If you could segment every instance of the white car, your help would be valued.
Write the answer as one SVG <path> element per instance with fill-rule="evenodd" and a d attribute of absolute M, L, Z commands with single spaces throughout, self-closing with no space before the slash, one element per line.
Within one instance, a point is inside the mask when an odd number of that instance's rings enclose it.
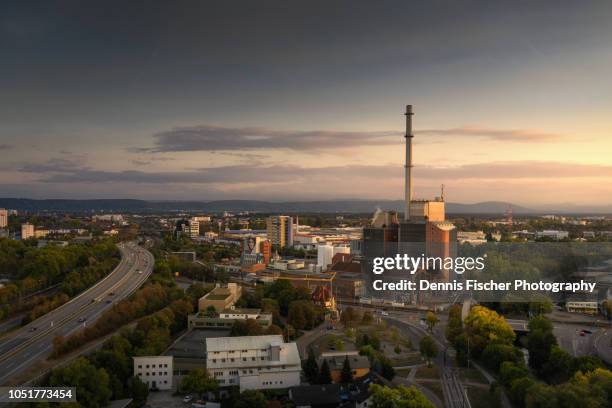
<path fill-rule="evenodd" d="M 389 313 L 385 311 L 381 311 L 381 315 L 384 316 L 389 316 Z"/>
<path fill-rule="evenodd" d="M 183 400 L 184 403 L 188 403 L 192 401 L 193 397 L 190 395 L 188 395 L 184 397 Z"/>

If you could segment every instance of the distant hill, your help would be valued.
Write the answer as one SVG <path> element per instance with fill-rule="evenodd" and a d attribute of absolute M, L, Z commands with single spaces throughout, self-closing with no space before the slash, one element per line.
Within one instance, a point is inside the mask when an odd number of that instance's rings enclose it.
<path fill-rule="evenodd" d="M 403 211 L 404 200 L 342 200 L 274 202 L 250 200 L 185 201 L 150 201 L 134 199 L 93 199 L 83 200 L 61 199 L 45 199 L 41 200 L 14 198 L 0 198 L 0 208 L 16 209 L 22 211 L 81 212 L 85 213 L 96 212 L 165 212 L 188 211 L 215 212 L 229 211 L 233 212 L 244 211 L 268 213 L 293 212 L 334 213 L 371 213 L 377 209 Z M 550 213 L 579 214 L 612 214 L 612 205 L 604 206 L 577 206 L 568 204 L 558 205 L 548 207 L 528 208 L 506 202 L 489 201 L 470 204 L 452 203 L 446 203 L 446 212 L 450 214 L 505 214 L 511 204 L 513 214 L 546 214 Z"/>
<path fill-rule="evenodd" d="M 231 211 L 229 212 L 246 211 L 269 213 L 287 212 L 342 213 L 370 213 L 378 209 L 403 211 L 403 200 L 344 200 L 275 202 L 247 200 L 187 201 L 151 201 L 132 199 L 93 199 L 89 200 L 47 199 L 42 200 L 11 198 L 0 198 L 0 208 L 7 208 L 26 211 L 107 212 L 156 212 L 191 211 L 212 212 Z M 506 202 L 489 201 L 471 204 L 447 203 L 446 209 L 449 214 L 505 214 L 510 204 Z M 540 214 L 553 212 L 598 213 L 612 213 L 612 206 L 606 207 L 572 207 L 568 205 L 563 209 L 534 209 L 512 204 L 513 214 Z"/>

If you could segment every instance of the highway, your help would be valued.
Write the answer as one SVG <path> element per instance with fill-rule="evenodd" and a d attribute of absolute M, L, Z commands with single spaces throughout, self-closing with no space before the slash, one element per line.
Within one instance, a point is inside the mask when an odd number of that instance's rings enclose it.
<path fill-rule="evenodd" d="M 112 307 L 117 302 L 129 296 L 144 283 L 152 272 L 154 261 L 153 255 L 145 249 L 132 242 L 118 244 L 121 254 L 121 260 L 117 267 L 108 275 L 95 285 L 63 305 L 19 329 L 0 337 L 0 385 L 13 384 L 13 378 L 26 370 L 39 361 L 47 359 L 52 350 L 53 339 L 59 335 L 67 336 L 92 323 L 103 313 Z"/>

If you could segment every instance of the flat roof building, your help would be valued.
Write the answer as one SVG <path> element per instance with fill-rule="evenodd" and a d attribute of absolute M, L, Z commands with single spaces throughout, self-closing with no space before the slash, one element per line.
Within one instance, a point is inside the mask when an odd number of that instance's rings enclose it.
<path fill-rule="evenodd" d="M 282 335 L 265 335 L 260 336 L 206 338 L 206 367 L 210 375 L 217 379 L 220 386 L 239 386 L 241 392 L 250 389 L 280 389 L 300 385 L 301 362 L 296 342 L 284 343 Z"/>

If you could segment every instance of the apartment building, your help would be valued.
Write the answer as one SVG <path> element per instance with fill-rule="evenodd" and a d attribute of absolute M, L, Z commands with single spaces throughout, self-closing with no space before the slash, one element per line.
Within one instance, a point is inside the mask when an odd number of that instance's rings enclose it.
<path fill-rule="evenodd" d="M 285 343 L 282 335 L 266 335 L 264 336 L 206 338 L 206 366 L 209 374 L 218 380 L 220 386 L 239 386 L 241 392 L 250 389 L 281 389 L 299 385 L 301 368 L 299 353 L 295 342 Z"/>
<path fill-rule="evenodd" d="M 293 245 L 293 221 L 292 217 L 286 216 L 273 216 L 266 219 L 266 227 L 267 237 L 273 245 L 280 247 L 291 246 Z"/>

